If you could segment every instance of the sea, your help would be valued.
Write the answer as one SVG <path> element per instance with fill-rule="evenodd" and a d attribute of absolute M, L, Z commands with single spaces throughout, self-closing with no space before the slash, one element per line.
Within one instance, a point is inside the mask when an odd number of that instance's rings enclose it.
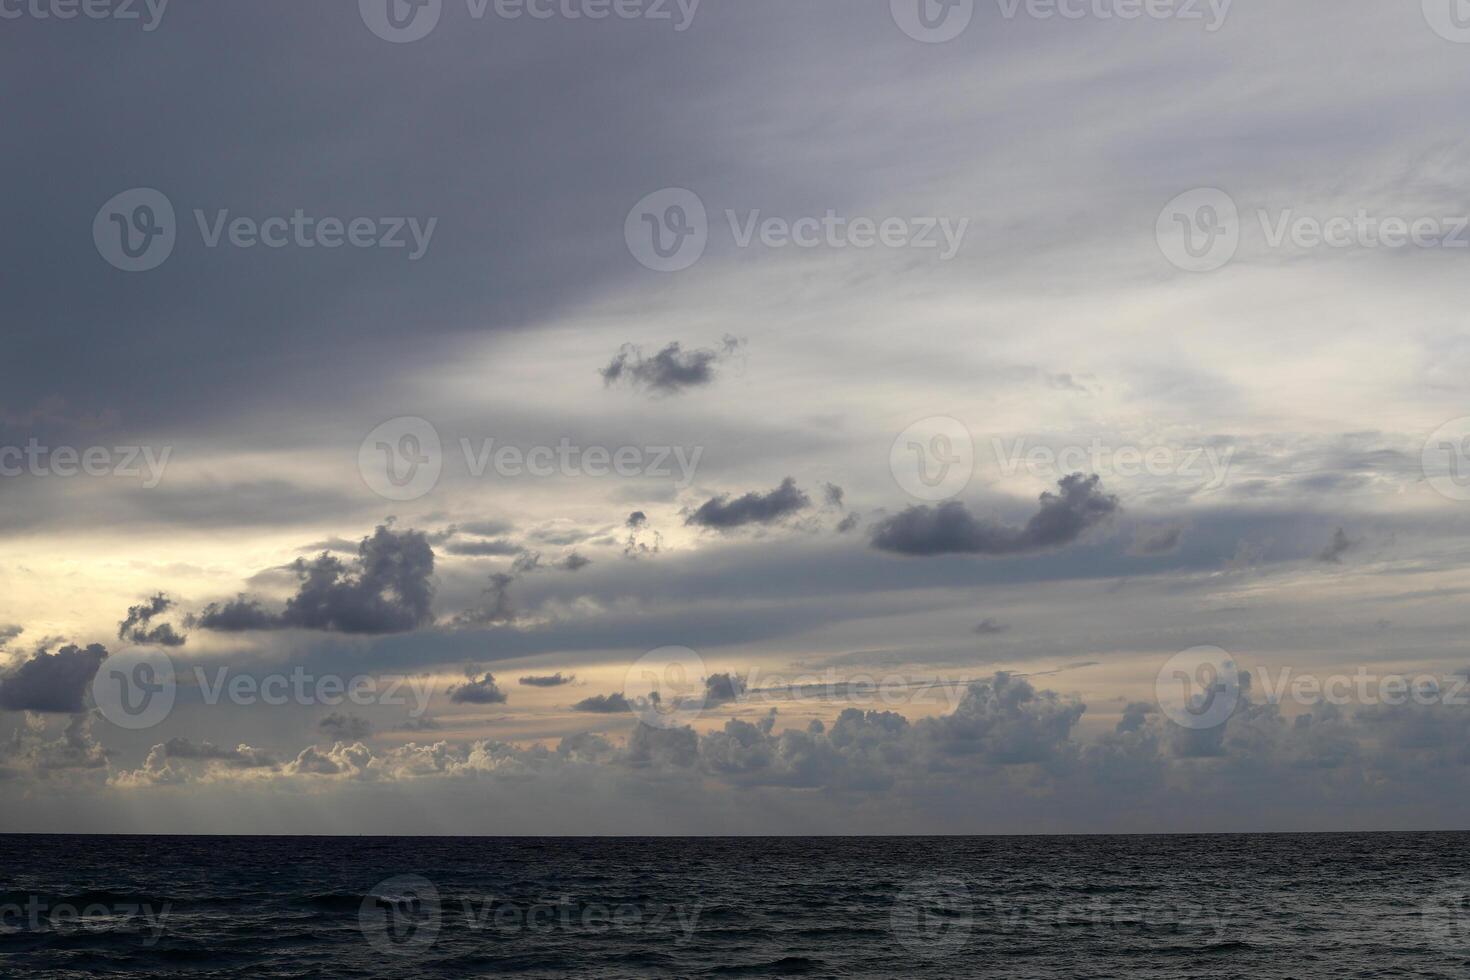
<path fill-rule="evenodd" d="M 264 978 L 667 977 L 1304 978 L 1465 978 L 1470 970 L 1470 833 L 879 838 L 349 838 L 0 835 L 0 978 Z"/>

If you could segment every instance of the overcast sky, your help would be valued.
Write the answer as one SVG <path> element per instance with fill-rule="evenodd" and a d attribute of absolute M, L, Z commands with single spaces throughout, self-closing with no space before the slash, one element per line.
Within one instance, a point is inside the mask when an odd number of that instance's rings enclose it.
<path fill-rule="evenodd" d="M 1451 0 L 1418 3 L 1074 0 L 574 0 L 92 5 L 0 0 L 0 172 L 6 188 L 0 255 L 6 358 L 0 428 L 0 830 L 626 834 L 1459 828 L 1470 796 L 1470 692 L 1461 608 L 1470 585 L 1470 334 L 1464 327 L 1470 246 L 1470 35 Z"/>

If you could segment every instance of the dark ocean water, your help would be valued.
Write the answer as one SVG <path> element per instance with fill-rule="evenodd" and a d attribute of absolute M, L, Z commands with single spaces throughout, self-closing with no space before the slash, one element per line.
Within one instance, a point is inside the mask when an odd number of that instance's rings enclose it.
<path fill-rule="evenodd" d="M 879 977 L 1461 977 L 1470 976 L 1470 883 L 1466 834 L 1043 838 L 629 839 L 221 838 L 0 836 L 0 977 L 219 977 L 223 978 L 790 976 Z"/>

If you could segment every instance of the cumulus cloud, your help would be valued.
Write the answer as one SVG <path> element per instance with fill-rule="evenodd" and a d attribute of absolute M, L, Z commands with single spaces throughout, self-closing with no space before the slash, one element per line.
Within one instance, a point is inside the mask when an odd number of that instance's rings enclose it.
<path fill-rule="evenodd" d="M 624 345 L 608 365 L 601 370 L 605 384 L 610 386 L 621 382 L 656 394 L 667 395 L 710 384 L 714 379 L 716 365 L 732 355 L 742 345 L 739 339 L 726 335 L 721 349 L 697 349 L 685 351 L 678 342 L 672 342 L 651 357 L 646 357 L 639 346 L 631 344 Z"/>
<path fill-rule="evenodd" d="M 386 634 L 410 631 L 430 621 L 433 589 L 434 554 L 424 533 L 410 530 L 398 532 L 383 524 L 360 544 L 357 558 L 347 563 L 325 551 L 314 560 L 299 559 L 288 567 L 299 579 L 299 588 L 280 613 L 269 612 L 256 600 L 243 596 L 223 604 L 210 604 L 193 622 L 200 627 L 221 632 L 291 628 L 359 634 Z"/>
<path fill-rule="evenodd" d="M 572 710 L 583 712 L 610 714 L 633 710 L 634 705 L 620 692 L 615 692 L 608 695 L 595 695 L 578 702 L 572 706 Z"/>
<path fill-rule="evenodd" d="M 798 488 L 793 477 L 787 477 L 777 488 L 766 493 L 750 492 L 733 499 L 727 494 L 711 498 L 690 513 L 686 513 L 685 524 L 720 530 L 727 530 L 754 524 L 770 524 L 810 506 L 812 502 L 805 492 Z"/>
<path fill-rule="evenodd" d="M 534 675 L 522 676 L 517 680 L 520 685 L 546 688 L 560 686 L 572 683 L 575 679 L 575 675 L 568 675 L 564 676 L 559 672 L 552 675 Z"/>
<path fill-rule="evenodd" d="M 1062 478 L 1058 493 L 1045 492 L 1040 495 L 1040 509 L 1022 528 L 976 519 L 960 501 L 949 501 L 935 507 L 912 506 L 879 522 L 872 530 L 872 545 L 880 550 L 911 556 L 962 554 L 1003 556 L 1032 553 L 1057 548 L 1071 543 L 1118 511 L 1118 497 L 1102 492 L 1100 476 L 1075 474 Z"/>
<path fill-rule="evenodd" d="M 39 649 L 34 656 L 0 678 L 0 710 L 52 713 L 77 713 L 85 710 L 85 696 L 98 670 L 108 655 L 107 649 L 97 643 L 84 648 L 73 645 L 62 647 L 53 654 Z"/>
<path fill-rule="evenodd" d="M 467 672 L 467 679 L 465 683 L 452 686 L 447 691 L 452 702 L 483 705 L 505 703 L 508 697 L 498 686 L 493 675 L 488 672 L 477 679 L 473 672 Z"/>
<path fill-rule="evenodd" d="M 175 603 L 161 592 L 148 599 L 145 603 L 129 607 L 126 618 L 118 624 L 117 639 L 139 645 L 158 645 L 176 648 L 185 644 L 186 638 L 178 633 L 170 623 L 163 623 L 150 627 L 153 618 L 167 612 Z"/>

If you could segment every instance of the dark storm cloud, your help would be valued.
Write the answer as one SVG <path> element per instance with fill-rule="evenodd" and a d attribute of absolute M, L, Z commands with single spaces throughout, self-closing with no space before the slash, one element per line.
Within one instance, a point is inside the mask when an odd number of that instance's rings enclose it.
<path fill-rule="evenodd" d="M 827 505 L 840 508 L 843 506 L 845 494 L 843 488 L 835 484 L 829 482 L 823 484 L 823 493 L 824 499 Z"/>
<path fill-rule="evenodd" d="M 600 371 L 605 383 L 610 386 L 620 382 L 658 394 L 673 394 L 689 388 L 707 385 L 714 380 L 716 365 L 736 351 L 742 342 L 727 334 L 720 349 L 699 349 L 684 351 L 679 342 L 672 342 L 651 357 L 645 357 L 641 348 L 631 344 L 624 345 L 610 363 Z"/>
<path fill-rule="evenodd" d="M 484 705 L 506 703 L 508 699 L 506 694 L 499 688 L 493 675 L 488 672 L 477 678 L 474 673 L 467 673 L 467 682 L 449 687 L 448 693 L 452 702 L 457 703 Z"/>
<path fill-rule="evenodd" d="M 199 627 L 223 632 L 291 628 L 363 634 L 380 634 L 410 631 L 430 621 L 433 586 L 434 555 L 424 533 L 410 530 L 396 532 L 384 524 L 360 544 L 358 556 L 349 564 L 326 552 L 311 561 L 299 559 L 289 567 L 301 584 L 279 615 L 265 611 L 257 601 L 242 596 L 223 605 L 211 604 L 194 620 Z"/>
<path fill-rule="evenodd" d="M 978 635 L 992 635 L 1002 633 L 1008 631 L 1010 627 L 996 619 L 988 616 L 975 626 L 971 631 Z"/>
<path fill-rule="evenodd" d="M 705 681 L 705 706 L 714 706 L 736 701 L 743 695 L 746 689 L 746 683 L 744 679 L 736 675 L 725 673 L 711 674 Z"/>
<path fill-rule="evenodd" d="M 1357 546 L 1358 542 L 1351 541 L 1343 528 L 1336 528 L 1330 543 L 1316 556 L 1319 562 L 1335 564 L 1340 564 L 1343 555 Z"/>
<path fill-rule="evenodd" d="M 1118 497 L 1102 493 L 1100 476 L 1075 474 L 1062 478 L 1058 493 L 1044 492 L 1040 497 L 1040 510 L 1022 527 L 1005 526 L 975 518 L 961 501 L 951 501 L 935 506 L 913 506 L 878 523 L 872 531 L 872 545 L 880 550 L 911 556 L 959 554 L 988 555 L 1019 555 L 1054 549 L 1071 543 L 1119 510 Z"/>
<path fill-rule="evenodd" d="M 561 686 L 572 683 L 575 679 L 575 675 L 568 675 L 564 676 L 559 672 L 552 675 L 534 675 L 522 676 L 517 681 L 521 685 L 545 688 Z"/>
<path fill-rule="evenodd" d="M 811 499 L 796 486 L 794 478 L 788 477 L 777 488 L 766 493 L 750 492 L 732 500 L 728 494 L 712 497 L 691 513 L 686 514 L 685 524 L 721 530 L 727 530 L 753 524 L 769 524 L 811 506 Z"/>
<path fill-rule="evenodd" d="M 629 529 L 637 529 L 646 525 L 648 520 L 646 514 L 641 511 L 635 511 L 630 513 L 625 523 L 625 527 Z"/>
<path fill-rule="evenodd" d="M 578 702 L 572 706 L 572 710 L 582 712 L 608 714 L 619 713 L 632 710 L 632 705 L 622 692 L 615 692 L 607 695 L 595 695 Z"/>
<path fill-rule="evenodd" d="M 98 670 L 109 653 L 102 645 L 93 644 L 83 648 L 73 645 L 62 647 L 53 654 L 43 650 L 37 651 L 34 656 L 0 678 L 0 710 L 52 713 L 77 713 L 85 710 L 85 696 Z"/>
<path fill-rule="evenodd" d="M 163 623 L 150 627 L 153 618 L 165 613 L 174 606 L 174 601 L 162 593 L 158 593 L 142 604 L 129 607 L 127 616 L 119 625 L 117 639 L 140 645 L 158 645 L 176 648 L 185 644 L 186 638 L 178 633 L 170 623 Z"/>

